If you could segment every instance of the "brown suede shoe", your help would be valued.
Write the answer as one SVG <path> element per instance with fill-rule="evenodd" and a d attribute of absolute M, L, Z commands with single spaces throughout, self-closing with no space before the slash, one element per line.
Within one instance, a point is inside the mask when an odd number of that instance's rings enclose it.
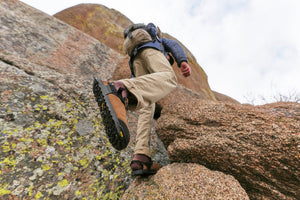
<path fill-rule="evenodd" d="M 154 162 L 153 162 L 151 158 L 145 155 L 141 154 L 135 154 L 130 165 L 132 170 L 132 175 L 137 176 L 137 175 L 142 176 L 146 176 L 156 174 L 158 170 L 163 166 L 159 164 Z"/>
<path fill-rule="evenodd" d="M 127 122 L 127 117 L 126 113 L 125 104 L 127 104 L 127 91 L 124 85 L 120 82 L 116 82 L 116 85 L 107 81 L 103 81 L 100 79 L 94 79 L 93 92 L 99 107 L 107 135 L 109 140 L 113 147 L 117 149 L 117 150 L 121 150 L 126 148 L 128 144 L 130 139 L 130 135 Z"/>

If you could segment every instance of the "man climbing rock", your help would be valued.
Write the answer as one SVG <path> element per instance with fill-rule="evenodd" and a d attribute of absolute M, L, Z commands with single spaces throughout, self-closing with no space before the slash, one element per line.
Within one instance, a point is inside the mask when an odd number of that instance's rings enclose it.
<path fill-rule="evenodd" d="M 128 107 L 132 109 L 140 111 L 137 129 L 136 143 L 134 151 L 134 155 L 131 163 L 132 175 L 146 175 L 155 174 L 162 166 L 152 161 L 150 151 L 150 130 L 155 108 L 155 103 L 164 97 L 177 87 L 177 79 L 171 65 L 174 63 L 173 56 L 184 77 L 188 77 L 191 73 L 191 69 L 187 62 L 189 62 L 183 48 L 175 41 L 170 39 L 162 38 L 159 30 L 152 22 L 147 25 L 141 24 L 132 24 L 124 30 L 124 45 L 126 52 L 130 57 L 129 63 L 132 74 L 132 78 L 128 79 L 124 79 L 112 82 L 105 81 L 98 79 L 94 79 L 93 91 L 101 112 L 107 135 L 113 147 L 119 150 L 126 148 L 129 142 L 130 135 L 127 122 L 126 111 Z"/>

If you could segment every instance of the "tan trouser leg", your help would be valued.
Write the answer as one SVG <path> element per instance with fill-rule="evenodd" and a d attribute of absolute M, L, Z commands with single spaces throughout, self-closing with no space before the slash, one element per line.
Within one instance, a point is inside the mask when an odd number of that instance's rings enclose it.
<path fill-rule="evenodd" d="M 148 48 L 141 51 L 136 57 L 133 64 L 134 66 L 135 73 L 137 77 L 130 79 L 125 79 L 121 80 L 129 91 L 137 98 L 137 109 L 147 107 L 163 98 L 173 90 L 177 85 L 177 79 L 175 74 L 171 66 L 168 61 L 163 54 L 159 50 Z M 145 74 L 139 75 L 140 71 Z"/>
<path fill-rule="evenodd" d="M 162 53 L 156 50 L 152 49 L 145 49 L 137 55 L 134 61 L 134 69 L 136 78 L 121 80 L 129 91 L 136 97 L 138 102 L 137 109 L 140 109 L 140 113 L 138 121 L 136 144 L 134 154 L 143 154 L 151 157 L 150 150 L 150 137 L 152 120 L 155 107 L 155 103 L 176 88 L 177 84 L 177 80 L 174 71 L 165 57 Z"/>
<path fill-rule="evenodd" d="M 136 142 L 134 152 L 134 154 L 143 154 L 148 156 L 151 157 L 150 148 L 150 142 L 151 128 L 153 117 L 155 106 L 155 104 L 151 104 L 150 106 L 142 108 L 138 111 L 140 112 L 138 122 L 137 131 Z"/>

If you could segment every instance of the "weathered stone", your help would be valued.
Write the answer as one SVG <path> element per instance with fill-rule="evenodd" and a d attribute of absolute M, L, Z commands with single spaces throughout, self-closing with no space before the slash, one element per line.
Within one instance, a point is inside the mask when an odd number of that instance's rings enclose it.
<path fill-rule="evenodd" d="M 79 120 L 76 126 L 76 129 L 75 129 L 81 136 L 86 135 L 90 133 L 93 133 L 94 132 L 93 123 L 91 121 L 85 120 Z"/>
<path fill-rule="evenodd" d="M 300 118 L 299 114 L 300 108 L 300 103 L 278 103 L 261 106 L 257 106 L 233 104 L 228 104 L 217 102 L 199 100 L 186 103 L 174 104 L 164 108 L 162 116 L 159 120 L 157 127 L 157 133 L 167 148 L 171 162 L 191 162 L 201 164 L 211 169 L 221 171 L 234 176 L 241 184 L 248 194 L 251 199 L 297 199 L 300 195 L 300 155 L 299 151 L 300 137 Z"/>
<path fill-rule="evenodd" d="M 132 23 L 128 18 L 119 12 L 113 9 L 110 9 L 102 5 L 96 4 L 80 4 L 64 10 L 54 15 L 57 18 L 92 36 L 116 51 L 124 55 L 125 55 L 125 50 L 123 46 L 123 31 L 126 27 Z"/>
<path fill-rule="evenodd" d="M 110 78 L 119 62 L 123 57 L 97 40 L 60 21 L 53 17 L 25 5 L 20 2 L 7 0 L 1 2 L 0 6 L 1 12 L 0 31 L 1 29 L 0 44 L 0 59 L 5 62 L 21 69 L 30 75 L 44 79 L 67 92 L 76 95 L 91 96 L 91 86 L 94 75 L 103 78 Z M 32 85 L 34 90 L 43 90 L 39 84 Z"/>
<path fill-rule="evenodd" d="M 212 91 L 214 95 L 215 96 L 217 101 L 220 101 L 230 103 L 235 103 L 239 104 L 240 103 L 236 100 L 226 95 L 219 93 L 215 91 Z"/>
<path fill-rule="evenodd" d="M 119 198 L 131 182 L 129 166 L 132 151 L 116 152 L 108 142 L 103 127 L 97 105 L 92 94 L 92 84 L 94 75 L 105 79 L 111 77 L 116 66 L 123 57 L 97 40 L 60 21 L 55 18 L 15 0 L 2 0 L 0 4 L 0 116 L 0 172 L 1 176 L 0 191 L 0 199 L 75 199 L 87 198 L 92 199 Z"/>
<path fill-rule="evenodd" d="M 226 175 L 220 172 L 210 170 L 201 165 L 188 163 L 174 163 L 160 169 L 157 174 L 146 178 L 136 178 L 127 190 L 122 198 L 123 200 L 140 199 L 146 199 L 144 200 L 153 199 L 194 199 L 200 200 L 215 199 L 230 199 L 243 200 L 249 199 L 244 189 L 240 186 L 239 182 L 229 175 Z"/>

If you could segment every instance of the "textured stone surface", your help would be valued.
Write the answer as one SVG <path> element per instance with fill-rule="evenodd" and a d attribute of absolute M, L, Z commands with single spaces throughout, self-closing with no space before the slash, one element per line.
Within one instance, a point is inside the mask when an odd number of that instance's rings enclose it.
<path fill-rule="evenodd" d="M 79 98 L 74 98 L 62 90 L 50 83 L 37 77 L 30 75 L 14 66 L 0 62 L 0 91 L 1 95 L 0 102 L 1 107 L 0 114 L 0 171 L 1 175 L 0 194 L 1 199 L 13 198 L 18 199 L 70 199 L 88 197 L 120 196 L 130 182 L 128 178 L 129 170 L 128 159 L 112 149 L 108 142 L 101 123 L 101 119 L 96 112 L 91 112 L 92 107 Z M 82 126 L 83 119 L 89 126 Z"/>
<path fill-rule="evenodd" d="M 123 200 L 132 199 L 159 199 L 163 200 L 168 199 L 196 199 L 200 200 L 215 199 L 229 199 L 244 200 L 249 199 L 244 189 L 240 186 L 239 182 L 229 175 L 226 175 L 220 172 L 210 170 L 198 164 L 178 163 L 174 163 L 160 169 L 157 174 L 146 178 L 136 178 L 130 186 L 122 198 Z"/>
<path fill-rule="evenodd" d="M 236 100 L 226 95 L 219 93 L 215 91 L 213 91 L 215 97 L 217 101 L 220 101 L 230 103 L 235 103 L 239 104 L 240 103 Z"/>
<path fill-rule="evenodd" d="M 57 18 L 92 36 L 116 51 L 124 55 L 126 54 L 123 45 L 123 31 L 126 27 L 132 23 L 128 18 L 119 12 L 113 9 L 110 9 L 102 5 L 96 4 L 81 4 L 64 10 L 54 15 Z"/>
<path fill-rule="evenodd" d="M 211 169 L 221 171 L 234 176 L 241 184 L 248 194 L 251 199 L 297 199 L 300 195 L 300 122 L 300 103 L 279 103 L 262 106 L 256 106 L 233 104 L 228 104 L 217 102 L 198 100 L 185 103 L 181 103 L 165 107 L 162 116 L 159 120 L 157 127 L 157 133 L 167 148 L 171 162 L 191 162 L 201 164 Z"/>
<path fill-rule="evenodd" d="M 127 151 L 117 152 L 110 146 L 106 137 L 96 103 L 92 94 L 92 83 L 94 75 L 109 78 L 112 74 L 117 64 L 124 57 L 97 40 L 60 21 L 53 17 L 32 8 L 18 1 L 5 0 L 0 2 L 0 117 L 0 199 L 81 199 L 85 198 L 94 199 L 116 199 L 120 197 L 131 181 L 129 163 L 131 157 L 132 149 L 128 147 Z"/>
<path fill-rule="evenodd" d="M 27 8 L 17 1 L 3 1 L 1 4 L 1 20 L 0 54 L 3 61 L 13 62 L 16 66 L 21 65 L 27 73 L 43 78 L 52 83 L 62 88 L 63 90 L 77 94 L 91 92 L 90 86 L 94 75 L 97 76 L 109 78 L 118 62 L 123 57 L 93 38 L 88 36 L 81 32 L 60 21 L 37 10 Z M 27 64 L 33 63 L 37 65 Z"/>

